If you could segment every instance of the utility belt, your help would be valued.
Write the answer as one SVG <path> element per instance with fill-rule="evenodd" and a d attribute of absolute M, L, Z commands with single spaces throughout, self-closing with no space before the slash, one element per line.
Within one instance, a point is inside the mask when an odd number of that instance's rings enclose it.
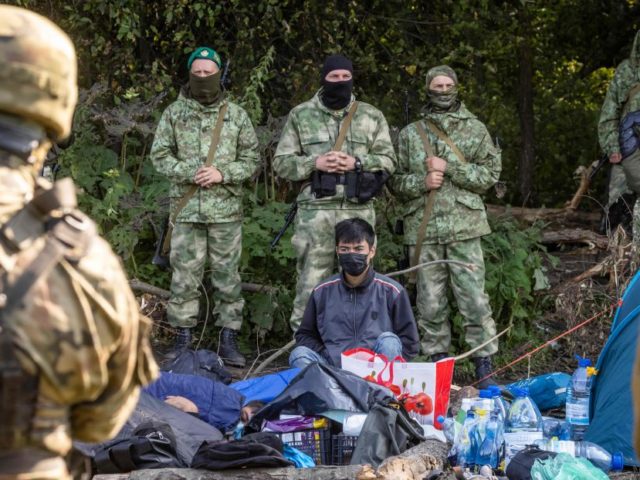
<path fill-rule="evenodd" d="M 382 192 L 385 182 L 389 178 L 389 174 L 385 170 L 374 172 L 347 172 L 343 174 L 329 173 L 316 170 L 313 174 L 311 180 L 311 190 L 316 198 L 330 197 L 336 195 L 338 185 L 344 185 L 346 198 L 353 199 L 362 204 L 367 202 Z"/>

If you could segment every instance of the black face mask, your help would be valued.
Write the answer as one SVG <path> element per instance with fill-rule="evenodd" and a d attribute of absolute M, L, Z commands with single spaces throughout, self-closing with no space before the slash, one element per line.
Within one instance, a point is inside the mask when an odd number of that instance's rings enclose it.
<path fill-rule="evenodd" d="M 338 255 L 339 263 L 343 271 L 348 274 L 353 276 L 357 276 L 363 273 L 368 267 L 368 262 L 367 260 L 368 254 L 350 253 L 343 253 Z"/>
<path fill-rule="evenodd" d="M 337 110 L 345 108 L 350 103 L 353 85 L 353 79 L 345 81 L 331 82 L 324 80 L 322 82 L 323 89 L 321 95 L 321 99 L 323 104 L 330 109 Z"/>
<path fill-rule="evenodd" d="M 221 78 L 221 71 L 219 71 L 214 74 L 208 76 L 202 77 L 190 73 L 189 84 L 192 97 L 201 104 L 208 105 L 213 103 L 218 100 L 221 94 L 221 86 L 220 82 Z"/>

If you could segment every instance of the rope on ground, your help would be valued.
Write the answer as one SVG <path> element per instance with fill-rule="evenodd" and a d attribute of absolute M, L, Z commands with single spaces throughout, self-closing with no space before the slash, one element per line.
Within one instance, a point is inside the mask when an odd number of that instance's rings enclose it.
<path fill-rule="evenodd" d="M 549 345 L 564 337 L 585 326 L 608 312 L 611 312 L 617 305 L 612 305 L 582 322 L 554 337 L 541 345 L 522 355 L 506 365 L 500 368 L 471 384 L 473 386 L 474 386 L 487 379 L 498 374 L 511 367 L 523 360 L 531 357 L 532 355 L 545 348 Z"/>
<path fill-rule="evenodd" d="M 295 345 L 295 338 L 271 355 L 254 370 L 252 374 L 256 375 L 266 368 L 269 364 L 281 355 L 290 349 Z M 252 372 L 253 365 L 247 372 L 244 379 L 247 379 Z"/>
<path fill-rule="evenodd" d="M 451 264 L 461 266 L 469 270 L 474 271 L 478 268 L 474 263 L 467 263 L 455 260 L 435 260 L 432 261 L 421 263 L 411 267 L 405 269 L 384 274 L 385 276 L 390 277 L 402 275 L 424 267 L 439 264 Z"/>
<path fill-rule="evenodd" d="M 466 352 L 462 354 L 455 357 L 454 358 L 455 361 L 459 361 L 466 358 L 470 356 L 477 351 L 485 347 L 505 334 L 513 327 L 510 325 L 499 333 L 481 344 Z"/>

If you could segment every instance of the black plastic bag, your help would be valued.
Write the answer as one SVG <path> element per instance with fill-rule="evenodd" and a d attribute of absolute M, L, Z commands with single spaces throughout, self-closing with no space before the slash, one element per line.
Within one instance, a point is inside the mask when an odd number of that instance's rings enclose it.
<path fill-rule="evenodd" d="M 185 349 L 173 358 L 167 358 L 160 364 L 161 370 L 174 373 L 198 375 L 208 378 L 212 380 L 219 381 L 227 385 L 232 382 L 232 374 L 226 369 L 222 360 L 215 352 L 204 349 L 197 350 Z"/>
<path fill-rule="evenodd" d="M 510 461 L 505 473 L 510 480 L 531 480 L 531 470 L 534 464 L 537 459 L 544 460 L 550 458 L 554 458 L 557 454 L 554 452 L 545 451 L 535 446 L 529 446 L 517 453 Z"/>
<path fill-rule="evenodd" d="M 240 439 L 227 442 L 203 442 L 191 463 L 191 468 L 199 468 L 211 470 L 220 470 L 236 468 L 273 467 L 286 467 L 295 465 L 282 455 L 282 442 L 276 434 L 261 432 L 252 435 L 248 435 Z"/>

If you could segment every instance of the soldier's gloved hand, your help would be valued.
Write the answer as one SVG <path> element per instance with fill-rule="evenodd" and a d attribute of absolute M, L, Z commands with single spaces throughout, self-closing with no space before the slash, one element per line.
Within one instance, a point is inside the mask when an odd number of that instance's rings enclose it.
<path fill-rule="evenodd" d="M 447 161 L 439 157 L 433 156 L 434 157 L 429 157 L 425 159 L 427 171 L 431 172 L 432 171 L 436 171 L 445 172 L 447 167 Z"/>
<path fill-rule="evenodd" d="M 440 188 L 444 180 L 444 176 L 443 172 L 439 171 L 433 171 L 429 172 L 425 178 L 425 185 L 428 190 L 432 190 Z"/>
<path fill-rule="evenodd" d="M 329 152 L 324 154 L 317 157 L 315 163 L 316 169 L 322 171 L 330 173 L 336 173 L 338 170 L 339 159 L 336 154 L 336 152 Z"/>
<path fill-rule="evenodd" d="M 619 141 L 621 152 L 621 156 L 623 160 L 636 151 L 640 146 L 640 140 L 635 130 L 640 127 L 640 111 L 637 111 L 627 114 L 621 123 L 619 129 Z"/>

